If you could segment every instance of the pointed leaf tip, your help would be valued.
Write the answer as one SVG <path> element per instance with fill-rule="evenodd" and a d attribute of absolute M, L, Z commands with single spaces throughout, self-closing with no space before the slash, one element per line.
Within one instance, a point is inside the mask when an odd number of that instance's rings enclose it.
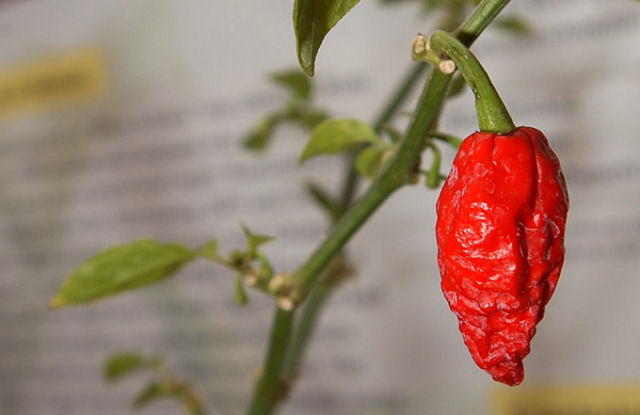
<path fill-rule="evenodd" d="M 307 100 L 311 97 L 313 90 L 312 80 L 298 69 L 294 69 L 292 70 L 286 70 L 273 73 L 270 77 L 273 82 L 289 90 L 295 96 Z"/>
<path fill-rule="evenodd" d="M 295 0 L 293 12 L 293 21 L 296 38 L 297 54 L 300 65 L 306 74 L 310 76 L 314 75 L 315 62 L 316 56 L 325 36 L 346 13 L 357 4 L 360 0 Z"/>
<path fill-rule="evenodd" d="M 58 309 L 65 306 L 65 302 L 63 298 L 60 294 L 59 294 L 51 298 L 51 299 L 48 304 L 49 309 L 54 310 Z"/>
<path fill-rule="evenodd" d="M 156 357 L 147 357 L 132 351 L 121 351 L 111 354 L 105 361 L 103 365 L 103 377 L 105 381 L 112 382 L 120 379 L 141 369 L 153 367 L 160 359 Z"/>
<path fill-rule="evenodd" d="M 64 306 L 85 303 L 150 284 L 170 276 L 182 266 L 194 258 L 193 252 L 185 246 L 175 243 L 162 243 L 149 239 L 143 239 L 103 250 L 86 261 L 77 268 L 66 278 L 57 294 L 51 299 L 49 306 L 54 309 Z"/>

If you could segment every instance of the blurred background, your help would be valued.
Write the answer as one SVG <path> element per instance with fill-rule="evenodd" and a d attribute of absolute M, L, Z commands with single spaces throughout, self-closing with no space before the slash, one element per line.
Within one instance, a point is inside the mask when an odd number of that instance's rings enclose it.
<path fill-rule="evenodd" d="M 223 253 L 245 244 L 239 222 L 278 239 L 264 248 L 278 271 L 291 270 L 305 260 L 327 229 L 327 219 L 305 194 L 302 184 L 311 178 L 336 189 L 344 161 L 337 157 L 318 158 L 298 167 L 296 162 L 308 135 L 296 127 L 279 127 L 270 147 L 260 156 L 241 147 L 242 138 L 264 114 L 281 106 L 288 94 L 267 80 L 270 72 L 297 67 L 290 1 L 44 0 L 0 2 L 0 413 L 17 415 L 128 414 L 132 397 L 148 381 L 143 374 L 106 386 L 100 371 L 105 358 L 117 349 L 164 355 L 169 368 L 193 383 L 207 401 L 210 414 L 242 414 L 261 360 L 270 322 L 271 300 L 253 291 L 248 305 L 239 308 L 233 301 L 233 274 L 210 263 L 196 262 L 166 282 L 87 306 L 52 312 L 46 306 L 66 275 L 78 264 L 107 246 L 143 237 L 182 242 L 194 248 L 218 237 Z M 403 189 L 384 205 L 348 246 L 358 274 L 335 294 L 323 318 L 292 400 L 282 409 L 284 414 L 628 414 L 640 412 L 639 268 L 640 264 L 640 116 L 640 3 L 630 0 L 516 0 L 502 14 L 523 17 L 533 30 L 525 36 L 490 28 L 473 46 L 518 123 L 544 130 L 563 163 L 571 199 L 567 235 L 567 259 L 561 280 L 525 361 L 526 379 L 518 389 L 495 384 L 471 359 L 439 287 L 434 234 L 436 192 L 421 184 Z M 419 1 L 367 1 L 358 4 L 325 39 L 316 63 L 316 104 L 334 116 L 372 120 L 410 65 L 410 43 L 416 32 L 430 33 L 439 16 L 422 14 Z M 463 137 L 476 130 L 472 95 L 468 91 L 447 103 L 441 129 Z M 175 401 L 157 401 L 144 411 L 157 414 L 181 413 Z M 400 115 L 395 126 L 402 128 L 409 118 Z M 445 171 L 454 153 L 445 151 Z M 412 109 L 418 90 L 405 110 Z"/>

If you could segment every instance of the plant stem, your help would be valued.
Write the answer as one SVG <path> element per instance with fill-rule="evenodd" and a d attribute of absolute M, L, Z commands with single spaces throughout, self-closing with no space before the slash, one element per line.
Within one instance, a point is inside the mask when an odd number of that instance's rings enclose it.
<path fill-rule="evenodd" d="M 262 372 L 258 381 L 250 404 L 248 413 L 252 415 L 264 415 L 272 413 L 276 405 L 283 397 L 286 393 L 286 387 L 280 375 L 286 354 L 291 332 L 292 325 L 294 320 L 294 310 L 287 311 L 277 308 L 273 319 L 268 349 Z"/>
<path fill-rule="evenodd" d="M 353 151 L 347 155 L 346 164 L 346 173 L 339 203 L 340 211 L 340 215 L 335 219 L 337 219 L 346 211 L 347 211 L 352 203 L 353 199 L 358 187 L 359 178 L 358 173 L 355 168 L 355 161 L 357 156 L 357 152 Z"/>
<path fill-rule="evenodd" d="M 438 131 L 432 131 L 428 134 L 434 138 L 445 142 L 450 145 L 456 148 L 459 148 L 462 143 L 462 139 L 453 135 L 445 133 Z"/>
<path fill-rule="evenodd" d="M 410 70 L 406 74 L 401 82 L 388 102 L 377 117 L 373 124 L 374 130 L 379 133 L 397 112 L 406 99 L 416 83 L 429 66 L 425 62 L 412 63 Z M 348 155 L 347 167 L 348 171 L 342 192 L 341 205 L 343 212 L 347 211 L 351 203 L 357 189 L 358 178 L 358 174 L 354 167 L 356 153 L 354 152 Z"/>
<path fill-rule="evenodd" d="M 418 103 L 414 118 L 406 135 L 388 166 L 363 195 L 338 223 L 327 238 L 323 240 L 304 265 L 295 272 L 294 276 L 305 293 L 312 287 L 319 274 L 335 254 L 340 251 L 350 238 L 381 204 L 397 189 L 403 185 L 419 157 L 423 146 L 424 138 L 437 120 L 444 100 L 445 100 L 451 76 L 435 70 L 431 74 Z M 278 401 L 278 393 L 284 361 L 284 355 L 289 345 L 289 340 L 294 311 L 285 311 L 278 309 L 273 322 L 269 346 L 265 360 L 264 368 L 247 413 L 251 415 L 265 415 L 273 413 Z M 484 0 L 455 33 L 468 47 L 510 0 Z"/>
<path fill-rule="evenodd" d="M 409 173 L 419 156 L 423 146 L 423 139 L 439 116 L 451 76 L 438 71 L 432 71 L 431 79 L 426 85 L 405 138 L 402 142 L 386 170 L 379 176 L 362 197 L 340 221 L 331 233 L 318 247 L 303 266 L 296 271 L 295 277 L 300 284 L 303 293 L 309 290 L 320 272 L 332 258 L 387 197 L 404 184 Z M 471 15 L 454 33 L 461 38 L 465 45 L 469 46 L 511 0 L 483 0 Z"/>
<path fill-rule="evenodd" d="M 293 380 L 297 377 L 300 364 L 303 358 L 306 347 L 316 327 L 320 313 L 334 289 L 338 284 L 332 280 L 328 279 L 324 279 L 319 281 L 311 292 L 305 303 L 304 308 L 297 324 L 293 339 L 291 343 L 289 352 L 283 370 L 284 378 Z"/>
<path fill-rule="evenodd" d="M 500 134 L 505 134 L 516 128 L 513 121 L 497 91 L 486 72 L 478 60 L 467 48 L 462 42 L 443 31 L 436 31 L 431 36 L 429 42 L 430 47 L 436 52 L 445 54 L 454 61 L 465 81 L 472 90 L 475 97 L 476 109 L 480 130 Z"/>
<path fill-rule="evenodd" d="M 412 168 L 415 164 L 423 147 L 423 139 L 436 119 L 445 96 L 450 76 L 433 70 L 431 78 L 419 102 L 414 121 L 411 125 L 406 137 L 399 147 L 389 165 L 375 181 L 358 201 L 345 215 L 307 261 L 294 275 L 303 293 L 308 292 L 318 275 L 326 265 L 376 209 L 396 190 L 405 184 Z"/>
<path fill-rule="evenodd" d="M 432 163 L 430 167 L 425 176 L 425 183 L 427 187 L 431 189 L 435 189 L 439 187 L 440 183 L 440 174 L 441 158 L 441 153 L 438 147 L 430 140 L 425 144 L 432 150 L 433 154 L 433 158 Z"/>
<path fill-rule="evenodd" d="M 453 32 L 453 35 L 469 48 L 473 43 L 482 32 L 495 18 L 510 1 L 511 0 L 483 0 L 469 17 Z"/>
<path fill-rule="evenodd" d="M 306 347 L 310 340 L 318 321 L 322 309 L 341 280 L 333 278 L 329 275 L 320 280 L 311 291 L 295 327 L 294 335 L 284 367 L 283 377 L 287 379 L 294 379 L 297 375 L 302 360 L 305 353 Z M 407 98 L 418 80 L 428 67 L 427 63 L 413 63 L 400 84 L 374 122 L 373 127 L 378 133 L 393 118 Z M 354 167 L 355 159 L 358 153 L 354 152 L 348 155 L 347 166 L 340 204 L 340 211 L 331 227 L 333 227 L 349 208 L 356 192 L 359 177 Z"/>
<path fill-rule="evenodd" d="M 373 128 L 378 132 L 391 120 L 412 90 L 415 84 L 425 72 L 428 67 L 426 63 L 419 62 L 413 64 L 387 105 L 384 108 L 378 116 L 373 124 Z"/>

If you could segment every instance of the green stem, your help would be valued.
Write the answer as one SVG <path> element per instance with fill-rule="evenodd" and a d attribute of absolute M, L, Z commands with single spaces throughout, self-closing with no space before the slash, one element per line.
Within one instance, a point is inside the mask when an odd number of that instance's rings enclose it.
<path fill-rule="evenodd" d="M 441 157 L 441 153 L 439 149 L 432 141 L 427 141 L 427 147 L 431 148 L 433 154 L 433 158 L 432 163 L 429 169 L 426 174 L 425 180 L 427 187 L 431 189 L 435 189 L 439 187 L 440 183 L 440 175 Z"/>
<path fill-rule="evenodd" d="M 495 18 L 508 3 L 511 0 L 483 0 L 469 17 L 453 32 L 454 36 L 462 42 L 468 47 L 471 46 L 480 34 Z"/>
<path fill-rule="evenodd" d="M 386 123 L 390 121 L 397 112 L 411 91 L 412 91 L 415 84 L 425 72 L 428 67 L 426 63 L 418 62 L 420 63 L 414 63 L 405 76 L 403 81 L 397 89 L 395 93 L 389 101 L 389 103 L 376 118 L 376 120 L 373 124 L 373 127 L 376 132 L 380 132 Z"/>
<path fill-rule="evenodd" d="M 352 203 L 353 199 L 358 187 L 359 176 L 355 168 L 355 162 L 357 155 L 357 151 L 352 151 L 347 155 L 346 166 L 346 176 L 342 190 L 339 204 L 340 214 L 334 218 L 336 222 L 343 212 L 347 211 Z"/>
<path fill-rule="evenodd" d="M 456 64 L 466 82 L 472 90 L 475 96 L 476 109 L 480 130 L 500 134 L 505 134 L 515 129 L 513 121 L 497 91 L 486 72 L 478 60 L 462 42 L 445 32 L 436 30 L 429 39 L 429 45 L 436 53 L 444 54 Z"/>
<path fill-rule="evenodd" d="M 284 368 L 283 374 L 284 378 L 291 379 L 296 377 L 307 346 L 312 336 L 322 310 L 334 290 L 338 286 L 340 281 L 327 276 L 316 284 L 309 294 L 294 331 L 294 335 Z M 373 124 L 374 129 L 379 132 L 394 116 L 406 100 L 416 83 L 427 68 L 427 64 L 421 62 L 413 64 L 394 93 L 376 119 Z M 349 155 L 347 167 L 348 168 L 343 188 L 341 200 L 341 209 L 332 226 L 342 217 L 349 207 L 356 191 L 359 177 L 354 167 L 356 152 Z"/>
<path fill-rule="evenodd" d="M 280 375 L 284 362 L 294 319 L 294 311 L 288 311 L 277 308 L 273 319 L 271 333 L 267 353 L 260 377 L 258 381 L 249 407 L 248 414 L 255 415 L 264 415 L 272 413 L 276 405 L 283 397 L 286 393 L 286 387 Z"/>
<path fill-rule="evenodd" d="M 294 276 L 300 285 L 302 293 L 307 293 L 324 267 L 381 204 L 396 190 L 405 184 L 423 148 L 423 139 L 439 115 L 442 104 L 446 96 L 450 76 L 439 71 L 432 71 L 431 80 L 427 85 L 419 102 L 415 115 L 414 121 L 410 126 L 407 134 L 387 167 L 359 200 L 338 223 L 334 229 L 320 245 L 303 266 L 297 270 Z"/>
<path fill-rule="evenodd" d="M 405 137 L 388 166 L 365 193 L 337 224 L 331 233 L 318 247 L 303 266 L 298 269 L 294 275 L 303 292 L 308 292 L 322 270 L 336 253 L 341 250 L 349 239 L 380 205 L 397 189 L 404 184 L 419 157 L 424 142 L 424 138 L 437 120 L 444 100 L 446 96 L 451 76 L 436 70 L 432 72 L 419 101 L 414 118 Z M 289 339 L 293 317 L 293 312 L 278 309 L 272 325 L 271 338 L 265 361 L 264 369 L 255 391 L 251 404 L 247 413 L 251 415 L 267 415 L 273 413 L 278 401 L 277 389 L 280 384 L 284 360 L 284 354 L 289 345 Z M 457 31 L 469 46 L 510 0 L 484 0 L 470 17 Z"/>
<path fill-rule="evenodd" d="M 323 279 L 314 288 L 311 292 L 305 303 L 304 309 L 296 326 L 295 334 L 291 344 L 288 356 L 283 369 L 284 378 L 291 379 L 297 377 L 300 364 L 302 360 L 307 345 L 316 327 L 320 313 L 337 284 L 331 280 Z"/>
<path fill-rule="evenodd" d="M 414 63 L 403 79 L 403 80 L 387 104 L 376 118 L 373 124 L 374 130 L 379 133 L 389 121 L 393 118 L 412 90 L 415 84 L 421 77 L 428 67 L 426 63 L 421 62 Z M 357 155 L 354 151 L 353 153 L 349 154 L 347 167 L 348 171 L 346 180 L 342 190 L 341 205 L 343 212 L 347 211 L 351 204 L 354 195 L 357 189 L 358 179 L 358 174 L 354 167 L 354 163 Z"/>
<path fill-rule="evenodd" d="M 456 149 L 459 148 L 462 143 L 462 139 L 453 135 L 445 133 L 438 131 L 433 131 L 429 133 L 430 137 L 443 141 L 447 143 Z"/>

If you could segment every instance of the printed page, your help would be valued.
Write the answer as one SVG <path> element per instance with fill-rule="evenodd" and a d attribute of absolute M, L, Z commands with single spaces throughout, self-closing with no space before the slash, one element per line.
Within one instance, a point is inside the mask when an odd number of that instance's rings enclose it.
<path fill-rule="evenodd" d="M 249 305 L 234 304 L 234 273 L 214 264 L 198 260 L 167 281 L 85 306 L 49 312 L 46 305 L 68 273 L 96 252 L 110 246 L 142 238 L 181 242 L 194 249 L 216 237 L 223 253 L 244 247 L 241 225 L 276 238 L 263 249 L 279 273 L 293 270 L 303 262 L 327 233 L 328 220 L 306 195 L 303 185 L 313 180 L 330 189 L 339 189 L 345 162 L 341 157 L 320 157 L 299 166 L 297 160 L 309 136 L 296 126 L 279 127 L 269 148 L 261 155 L 244 150 L 241 139 L 267 113 L 283 105 L 288 93 L 267 80 L 270 73 L 297 66 L 290 2 L 61 0 L 11 3 L 0 6 L 0 403 L 3 415 L 127 414 L 134 397 L 150 378 L 142 373 L 109 386 L 102 380 L 102 361 L 114 351 L 131 350 L 163 356 L 167 367 L 197 387 L 212 414 L 241 414 L 245 409 L 262 360 L 274 306 L 261 292 L 249 291 Z M 640 6 L 634 1 L 521 0 L 512 2 L 503 14 L 524 16 L 534 29 L 530 36 L 513 36 L 491 27 L 474 46 L 517 123 L 543 130 L 563 163 L 571 200 L 564 271 L 525 361 L 526 379 L 518 389 L 497 385 L 471 359 L 440 289 L 434 232 L 436 192 L 421 184 L 398 191 L 350 242 L 348 253 L 358 272 L 330 298 L 297 383 L 282 414 L 522 414 L 534 404 L 550 403 L 545 413 L 558 414 L 590 395 L 602 414 L 622 414 L 619 404 L 638 392 L 640 336 L 637 329 L 640 212 L 640 145 L 636 131 L 640 129 Z M 419 15 L 417 1 L 386 7 L 372 1 L 358 4 L 325 39 L 316 63 L 316 103 L 334 116 L 373 120 L 410 65 L 410 44 L 415 33 L 432 31 L 436 19 Z M 468 91 L 447 103 L 440 128 L 462 138 L 477 129 L 472 94 Z M 595 385 L 590 389 L 561 395 L 575 400 L 556 404 L 548 394 L 564 385 Z M 177 414 L 182 410 L 175 402 L 159 400 L 144 410 L 156 414 Z M 395 122 L 404 129 L 418 94 L 418 89 Z M 442 155 L 447 169 L 455 152 L 447 148 Z"/>

